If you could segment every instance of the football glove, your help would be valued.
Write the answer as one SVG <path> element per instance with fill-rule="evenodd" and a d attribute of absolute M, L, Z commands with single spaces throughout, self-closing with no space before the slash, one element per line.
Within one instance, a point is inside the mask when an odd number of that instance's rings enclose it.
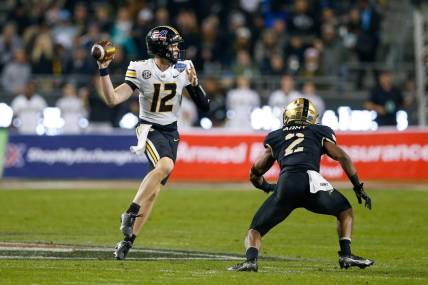
<path fill-rule="evenodd" d="M 253 183 L 253 184 L 256 188 L 261 190 L 266 193 L 269 193 L 274 191 L 276 187 L 276 184 L 271 184 L 266 181 L 264 177 L 262 177 L 262 183 L 260 184 Z"/>
<path fill-rule="evenodd" d="M 364 190 L 363 185 L 363 183 L 361 183 L 356 186 L 353 187 L 353 191 L 354 191 L 357 198 L 359 204 L 362 204 L 362 200 L 364 200 L 365 201 L 364 206 L 371 210 L 372 206 L 371 199 Z"/>

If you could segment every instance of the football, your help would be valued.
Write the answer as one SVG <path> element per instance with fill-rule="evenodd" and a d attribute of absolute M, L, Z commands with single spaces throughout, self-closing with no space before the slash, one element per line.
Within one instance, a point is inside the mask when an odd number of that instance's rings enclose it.
<path fill-rule="evenodd" d="M 110 60 L 114 57 L 116 50 L 112 43 L 113 42 L 111 42 L 107 40 L 103 40 L 93 45 L 91 49 L 91 54 L 96 60 L 100 62 L 104 62 Z"/>

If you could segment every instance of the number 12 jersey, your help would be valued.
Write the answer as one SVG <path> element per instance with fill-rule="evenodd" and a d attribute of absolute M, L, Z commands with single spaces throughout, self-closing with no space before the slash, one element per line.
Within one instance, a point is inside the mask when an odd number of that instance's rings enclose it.
<path fill-rule="evenodd" d="M 131 61 L 126 72 L 125 81 L 134 88 L 139 89 L 139 101 L 140 107 L 139 116 L 142 120 L 162 125 L 167 125 L 177 121 L 179 109 L 181 105 L 182 97 L 182 92 L 185 87 L 190 84 L 186 70 L 194 66 L 190 60 L 179 61 L 164 71 L 160 71 L 153 58 L 141 61 Z"/>

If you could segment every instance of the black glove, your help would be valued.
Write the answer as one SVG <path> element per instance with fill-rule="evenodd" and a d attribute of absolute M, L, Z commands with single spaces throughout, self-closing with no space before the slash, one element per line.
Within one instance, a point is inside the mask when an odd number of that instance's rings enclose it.
<path fill-rule="evenodd" d="M 271 184 L 266 181 L 264 177 L 262 177 L 262 183 L 260 184 L 253 183 L 253 184 L 256 188 L 261 190 L 265 192 L 265 193 L 269 193 L 274 191 L 276 187 L 276 184 Z"/>
<path fill-rule="evenodd" d="M 353 189 L 356 195 L 359 204 L 362 204 L 362 200 L 366 201 L 365 202 L 364 206 L 371 210 L 372 206 L 371 201 L 371 199 L 364 190 L 363 185 L 363 183 L 361 183 L 356 186 L 353 187 Z"/>

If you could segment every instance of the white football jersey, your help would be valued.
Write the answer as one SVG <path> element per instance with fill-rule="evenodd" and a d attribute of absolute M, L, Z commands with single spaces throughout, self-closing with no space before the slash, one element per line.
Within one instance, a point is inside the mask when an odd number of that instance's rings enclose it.
<path fill-rule="evenodd" d="M 186 70 L 191 67 L 193 67 L 193 63 L 189 60 L 179 61 L 162 72 L 155 63 L 153 58 L 142 61 L 131 61 L 126 72 L 125 80 L 133 83 L 139 90 L 139 100 L 140 106 L 139 117 L 146 121 L 162 125 L 170 124 L 177 121 L 179 109 L 181 104 L 183 88 L 190 84 Z"/>

